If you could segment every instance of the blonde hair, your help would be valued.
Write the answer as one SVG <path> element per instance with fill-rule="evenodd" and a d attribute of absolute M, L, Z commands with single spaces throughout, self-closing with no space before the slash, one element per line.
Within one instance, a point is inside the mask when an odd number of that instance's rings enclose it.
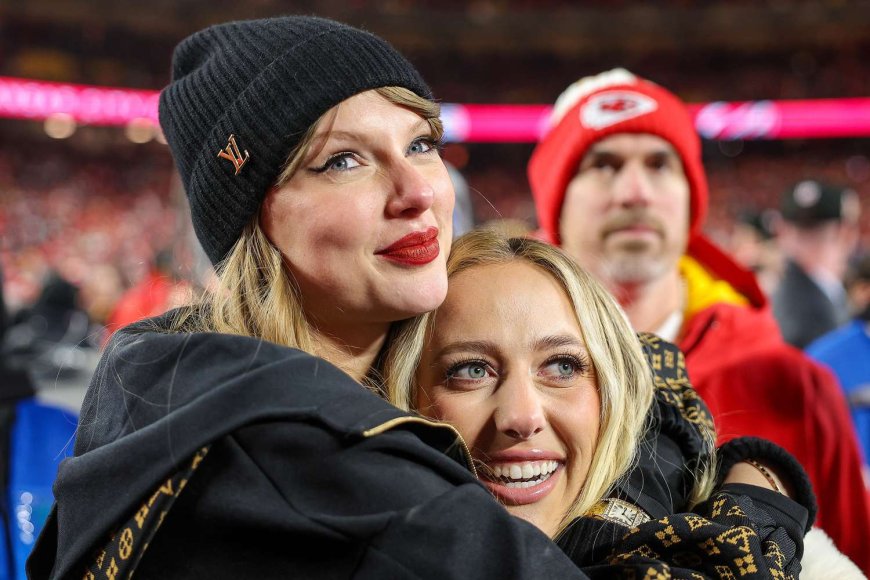
<path fill-rule="evenodd" d="M 447 263 L 448 277 L 478 266 L 523 260 L 541 268 L 559 282 L 572 303 L 583 338 L 596 373 L 601 403 L 601 417 L 598 442 L 583 488 L 564 517 L 559 527 L 560 532 L 572 521 L 588 512 L 627 471 L 634 461 L 637 447 L 646 426 L 647 413 L 653 400 L 652 372 L 641 350 L 641 346 L 624 313 L 608 292 L 561 250 L 539 241 L 522 238 L 506 238 L 492 231 L 474 231 L 460 238 L 455 242 Z M 390 346 L 385 365 L 388 397 L 392 403 L 406 410 L 413 409 L 417 391 L 416 373 L 427 334 L 434 324 L 438 311 L 421 315 L 406 323 Z"/>
<path fill-rule="evenodd" d="M 193 306 L 182 311 L 173 324 L 173 330 L 217 332 L 253 337 L 314 353 L 313 328 L 302 307 L 298 287 L 280 251 L 270 242 L 259 224 L 259 215 L 255 217 L 245 228 L 225 259 L 216 266 L 216 282 L 213 288 L 204 295 L 199 306 Z M 435 139 L 440 139 L 443 133 L 439 105 L 403 87 L 382 87 L 374 90 L 390 102 L 415 112 L 427 121 Z M 276 182 L 276 188 L 290 180 L 306 158 L 312 146 L 316 130 L 327 116 L 328 111 L 311 126 L 290 154 Z"/>

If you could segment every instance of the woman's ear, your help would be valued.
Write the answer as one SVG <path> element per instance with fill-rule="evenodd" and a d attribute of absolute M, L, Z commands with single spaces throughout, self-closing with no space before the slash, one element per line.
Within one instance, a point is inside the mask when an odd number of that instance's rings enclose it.
<path fill-rule="evenodd" d="M 268 240 L 273 246 L 275 245 L 273 233 L 274 225 L 276 221 L 274 213 L 274 205 L 277 193 L 280 188 L 276 185 L 272 185 L 267 191 L 262 202 L 256 218 L 258 224 L 261 230 L 265 235 Z"/>

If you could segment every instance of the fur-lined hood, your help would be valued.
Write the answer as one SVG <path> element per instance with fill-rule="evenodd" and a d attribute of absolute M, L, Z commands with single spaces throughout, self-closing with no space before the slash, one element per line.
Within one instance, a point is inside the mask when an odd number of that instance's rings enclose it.
<path fill-rule="evenodd" d="M 804 541 L 804 554 L 801 562 L 802 566 L 802 571 L 800 575 L 800 580 L 824 580 L 834 578 L 841 580 L 861 580 L 867 578 L 852 561 L 837 549 L 830 538 L 819 528 L 812 528 L 806 535 Z"/>

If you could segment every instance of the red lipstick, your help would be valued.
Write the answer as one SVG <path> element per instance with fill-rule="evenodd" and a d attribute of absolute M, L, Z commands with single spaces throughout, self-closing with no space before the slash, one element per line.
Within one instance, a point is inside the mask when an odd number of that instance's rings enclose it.
<path fill-rule="evenodd" d="M 440 246 L 437 238 L 439 231 L 437 227 L 430 227 L 425 230 L 411 233 L 403 237 L 384 248 L 378 250 L 374 253 L 386 259 L 399 264 L 415 266 L 428 264 L 437 258 L 440 253 Z"/>

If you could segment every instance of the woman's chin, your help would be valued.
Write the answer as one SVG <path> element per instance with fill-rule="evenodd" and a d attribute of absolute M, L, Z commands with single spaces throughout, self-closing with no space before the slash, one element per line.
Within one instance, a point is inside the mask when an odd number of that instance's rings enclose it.
<path fill-rule="evenodd" d="M 507 511 L 513 516 L 526 521 L 540 530 L 548 536 L 552 538 L 557 534 L 560 519 L 551 517 L 541 507 L 534 504 L 527 504 L 518 506 L 506 506 Z"/>
<path fill-rule="evenodd" d="M 446 276 L 443 280 L 436 279 L 422 279 L 415 285 L 405 288 L 397 288 L 394 303 L 391 308 L 395 311 L 394 320 L 402 320 L 433 311 L 439 307 L 444 302 L 447 292 Z"/>

